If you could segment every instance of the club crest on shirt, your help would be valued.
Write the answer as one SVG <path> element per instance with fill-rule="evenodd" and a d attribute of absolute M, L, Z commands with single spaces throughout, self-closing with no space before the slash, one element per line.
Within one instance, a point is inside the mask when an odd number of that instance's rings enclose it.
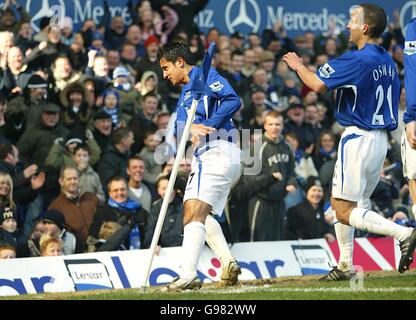
<path fill-rule="evenodd" d="M 335 70 L 327 63 L 325 63 L 319 70 L 319 72 L 322 77 L 329 78 L 331 74 L 335 73 Z"/>
<path fill-rule="evenodd" d="M 416 41 L 405 41 L 405 44 L 404 53 L 408 55 L 412 55 L 416 53 Z"/>
<path fill-rule="evenodd" d="M 191 97 L 191 91 L 187 91 L 184 96 L 184 101 L 185 101 L 189 98 Z"/>
<path fill-rule="evenodd" d="M 213 92 L 217 92 L 221 90 L 224 86 L 223 84 L 222 84 L 218 81 L 208 86 L 212 89 Z"/>

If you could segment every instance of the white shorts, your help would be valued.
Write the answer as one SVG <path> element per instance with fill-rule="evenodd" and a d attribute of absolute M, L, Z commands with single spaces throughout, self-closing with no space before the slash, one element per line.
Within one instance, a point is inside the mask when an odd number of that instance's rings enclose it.
<path fill-rule="evenodd" d="M 209 148 L 206 152 L 204 147 L 199 149 L 198 154 L 193 157 L 192 162 L 192 170 L 187 183 L 184 196 L 184 202 L 190 199 L 197 199 L 212 206 L 212 213 L 218 216 L 222 215 L 230 191 L 234 184 L 238 182 L 242 171 L 241 160 L 241 150 L 233 143 L 221 140 L 209 142 Z"/>
<path fill-rule="evenodd" d="M 404 131 L 401 138 L 401 154 L 403 166 L 403 175 L 408 179 L 416 179 L 416 150 L 411 147 L 407 139 L 406 132 L 407 131 Z"/>
<path fill-rule="evenodd" d="M 370 198 L 379 181 L 384 162 L 386 156 L 388 143 L 387 134 L 384 130 L 374 130 L 368 131 L 352 126 L 346 128 L 341 138 L 338 148 L 338 158 L 335 166 L 332 187 L 332 197 L 357 202 L 363 198 Z"/>

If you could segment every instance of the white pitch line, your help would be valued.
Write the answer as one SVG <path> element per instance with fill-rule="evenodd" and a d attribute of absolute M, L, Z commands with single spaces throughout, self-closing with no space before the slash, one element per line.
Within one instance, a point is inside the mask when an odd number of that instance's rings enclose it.
<path fill-rule="evenodd" d="M 271 292 L 303 292 L 307 293 L 312 292 L 371 292 L 376 292 L 380 293 L 385 292 L 416 292 L 416 287 L 396 287 L 376 288 L 372 288 L 354 289 L 346 287 L 319 288 L 274 288 L 266 287 L 248 286 L 246 287 L 237 288 L 231 289 L 213 289 L 209 288 L 199 290 L 203 293 L 207 292 L 214 292 L 218 294 L 243 293 L 264 291 Z"/>

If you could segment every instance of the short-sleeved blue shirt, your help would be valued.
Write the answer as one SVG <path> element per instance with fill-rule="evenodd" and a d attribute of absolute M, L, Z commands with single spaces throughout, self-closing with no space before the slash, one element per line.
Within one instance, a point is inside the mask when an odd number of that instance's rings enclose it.
<path fill-rule="evenodd" d="M 400 83 L 397 71 L 394 62 L 389 54 L 381 47 L 377 45 L 368 43 L 360 50 L 352 51 L 344 54 L 338 58 L 331 60 L 320 68 L 317 73 L 318 78 L 323 81 L 330 90 L 337 89 L 336 102 L 336 118 L 341 125 L 346 126 L 356 126 L 365 130 L 371 130 L 380 129 L 393 130 L 397 128 L 398 108 L 400 93 Z"/>

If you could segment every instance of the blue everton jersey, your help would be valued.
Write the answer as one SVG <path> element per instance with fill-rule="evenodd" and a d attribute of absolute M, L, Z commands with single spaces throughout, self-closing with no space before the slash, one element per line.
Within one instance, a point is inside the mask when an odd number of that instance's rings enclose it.
<path fill-rule="evenodd" d="M 416 120 L 416 18 L 414 18 L 408 23 L 405 39 L 404 59 L 405 73 L 406 102 L 407 109 L 404 115 L 404 122 L 407 123 Z"/>
<path fill-rule="evenodd" d="M 235 128 L 232 119 L 233 115 L 238 111 L 241 106 L 240 98 L 231 86 L 214 68 L 210 68 L 208 76 L 207 84 L 200 97 L 193 123 L 198 124 L 202 124 L 216 129 L 226 133 Z M 190 82 L 186 84 L 183 88 L 177 104 L 177 119 L 175 123 L 175 135 L 177 135 L 177 129 L 181 134 L 188 116 L 187 113 L 190 110 L 195 93 L 191 89 L 193 80 L 200 67 L 193 67 L 189 74 Z M 225 140 L 236 141 L 228 137 Z"/>
<path fill-rule="evenodd" d="M 330 61 L 324 65 L 318 70 L 317 75 L 325 84 L 330 89 L 337 89 L 336 100 L 336 117 L 339 123 L 344 126 L 356 126 L 365 130 L 381 129 L 392 130 L 397 129 L 398 108 L 400 93 L 400 83 L 397 71 L 394 63 L 390 55 L 386 52 L 384 48 L 374 44 L 367 44 L 360 50 L 348 52 L 336 59 Z"/>

